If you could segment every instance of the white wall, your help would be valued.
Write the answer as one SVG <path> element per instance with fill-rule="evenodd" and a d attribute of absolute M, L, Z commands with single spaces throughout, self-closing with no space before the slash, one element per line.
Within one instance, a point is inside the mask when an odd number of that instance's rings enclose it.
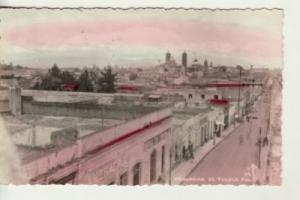
<path fill-rule="evenodd" d="M 140 133 L 136 136 L 105 149 L 102 151 L 93 155 L 88 156 L 88 152 L 108 142 L 129 132 L 143 127 L 150 122 L 155 122 L 171 115 L 171 109 L 165 109 L 160 111 L 148 114 L 140 118 L 123 124 L 117 127 L 113 127 L 109 129 L 81 138 L 77 143 L 59 150 L 54 151 L 47 154 L 40 158 L 27 161 L 24 167 L 29 177 L 33 178 L 43 174 L 61 165 L 61 171 L 71 164 L 71 161 L 77 158 L 82 158 L 76 161 L 79 172 L 78 176 L 78 180 L 81 183 L 94 183 L 91 181 L 95 181 L 99 184 L 103 183 L 108 184 L 108 181 L 117 181 L 120 175 L 125 169 L 131 172 L 132 166 L 138 162 L 142 162 L 142 173 L 143 171 L 142 183 L 149 183 L 148 176 L 149 169 L 148 168 L 150 156 L 148 153 L 154 148 L 160 149 L 162 145 L 166 145 L 166 169 L 168 169 L 168 155 L 169 149 L 168 139 L 166 138 L 159 143 L 149 149 L 144 149 L 144 143 L 151 138 L 171 128 L 171 119 L 167 119 L 153 128 L 144 130 L 143 133 Z M 96 180 L 94 176 L 102 176 L 98 174 L 109 172 L 109 163 L 112 163 L 114 171 L 113 176 L 108 176 L 104 181 L 100 178 Z M 47 180 L 47 177 L 41 177 L 37 182 L 42 183 Z M 53 172 L 52 176 L 57 173 L 60 173 L 60 170 Z M 157 165 L 159 165 L 159 156 L 158 157 Z M 160 155 L 158 151 L 157 155 Z M 105 167 L 106 163 L 108 167 Z M 66 171 L 64 174 L 70 171 Z"/>

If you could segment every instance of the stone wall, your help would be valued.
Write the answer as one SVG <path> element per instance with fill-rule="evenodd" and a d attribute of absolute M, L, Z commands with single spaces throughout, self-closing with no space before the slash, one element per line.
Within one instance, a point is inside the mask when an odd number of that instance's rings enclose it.
<path fill-rule="evenodd" d="M 87 118 L 95 118 L 118 119 L 131 119 L 136 118 L 142 115 L 142 114 L 146 114 L 155 110 L 154 108 L 148 107 L 129 105 L 99 105 L 96 103 L 72 103 L 50 102 L 39 102 L 35 101 L 30 97 L 22 96 L 22 114 L 48 115 L 49 116 L 67 116 Z"/>
<path fill-rule="evenodd" d="M 110 98 L 119 98 L 132 100 L 136 100 L 140 99 L 144 95 L 140 94 L 132 94 L 116 93 L 110 94 L 112 93 L 105 93 L 77 92 L 73 92 L 59 91 L 55 91 L 35 90 L 22 90 L 22 96 L 40 97 L 47 98 L 47 97 L 54 98 L 58 101 L 56 102 L 64 101 L 71 98 L 75 100 L 79 100 L 83 98 L 85 99 L 88 98 L 98 99 L 98 100 Z"/>

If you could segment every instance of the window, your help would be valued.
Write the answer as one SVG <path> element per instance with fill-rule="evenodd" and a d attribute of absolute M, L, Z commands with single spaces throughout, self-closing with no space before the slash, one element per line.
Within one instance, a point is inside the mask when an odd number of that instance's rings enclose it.
<path fill-rule="evenodd" d="M 201 96 L 202 99 L 205 99 L 205 95 L 203 93 Z"/>
<path fill-rule="evenodd" d="M 218 99 L 218 95 L 214 95 L 214 99 L 218 100 L 216 99 Z"/>
<path fill-rule="evenodd" d="M 153 151 L 150 156 L 150 181 L 151 183 L 155 181 L 156 179 L 156 150 L 153 150 Z"/>
<path fill-rule="evenodd" d="M 142 164 L 138 163 L 133 167 L 133 185 L 140 185 L 141 183 L 141 179 L 140 181 L 141 177 L 141 165 Z"/>
<path fill-rule="evenodd" d="M 127 185 L 128 183 L 128 173 L 127 172 L 123 173 L 120 177 L 120 185 Z"/>
<path fill-rule="evenodd" d="M 188 97 L 190 99 L 192 99 L 193 95 L 191 94 L 189 94 Z"/>
<path fill-rule="evenodd" d="M 162 146 L 161 162 L 161 172 L 164 173 L 165 167 L 165 146 Z"/>

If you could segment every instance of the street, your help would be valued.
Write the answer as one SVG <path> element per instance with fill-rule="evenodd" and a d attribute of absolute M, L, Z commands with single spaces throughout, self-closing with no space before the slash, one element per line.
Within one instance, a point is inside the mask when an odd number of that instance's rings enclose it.
<path fill-rule="evenodd" d="M 255 184 L 253 181 L 257 175 L 256 170 L 264 161 L 260 161 L 260 150 L 258 143 L 260 137 L 262 142 L 267 133 L 270 111 L 270 102 L 271 98 L 270 94 L 271 90 L 265 90 L 261 97 L 258 98 L 253 107 L 253 111 L 249 116 L 256 116 L 248 121 L 246 120 L 238 127 L 217 146 L 210 152 L 198 163 L 182 184 L 232 184 L 237 185 L 244 184 L 248 185 L 251 184 Z M 262 144 L 260 148 L 265 148 Z"/>

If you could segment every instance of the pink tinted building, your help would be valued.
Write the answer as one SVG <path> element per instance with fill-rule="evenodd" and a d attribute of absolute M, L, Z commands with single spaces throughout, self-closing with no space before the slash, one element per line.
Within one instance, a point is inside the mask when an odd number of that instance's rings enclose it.
<path fill-rule="evenodd" d="M 22 160 L 22 166 L 31 184 L 98 184 L 139 185 L 161 183 L 165 183 L 169 180 L 170 160 L 170 144 L 172 113 L 171 108 L 157 106 L 135 105 L 133 100 L 136 96 L 122 96 L 123 100 L 116 94 L 111 96 L 112 100 L 104 103 L 98 99 L 103 98 L 101 94 L 95 94 L 72 92 L 50 92 L 46 98 L 42 98 L 44 91 L 22 91 L 22 114 L 19 118 L 9 115 L 3 116 L 7 123 L 12 139 L 17 146 Z M 74 100 L 68 101 L 68 95 Z M 127 98 L 132 100 L 126 102 Z"/>

